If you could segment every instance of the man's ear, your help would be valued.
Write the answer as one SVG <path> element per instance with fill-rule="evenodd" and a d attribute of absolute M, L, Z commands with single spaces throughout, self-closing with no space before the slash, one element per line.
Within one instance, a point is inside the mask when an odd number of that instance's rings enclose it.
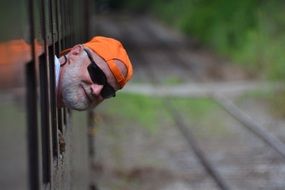
<path fill-rule="evenodd" d="M 83 50 L 84 52 L 84 48 L 82 44 L 78 44 L 74 46 L 73 46 L 71 50 L 70 49 L 70 54 L 73 55 L 77 55 L 81 53 Z"/>

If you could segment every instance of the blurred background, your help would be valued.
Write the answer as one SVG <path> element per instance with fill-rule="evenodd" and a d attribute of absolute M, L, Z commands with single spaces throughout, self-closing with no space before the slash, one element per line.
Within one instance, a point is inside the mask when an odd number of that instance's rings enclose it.
<path fill-rule="evenodd" d="M 285 123 L 284 68 L 284 29 L 283 2 L 251 0 L 232 1 L 220 0 L 209 1 L 203 0 L 155 0 L 151 1 L 135 0 L 114 1 L 102 0 L 97 2 L 94 20 L 96 35 L 104 35 L 120 39 L 127 48 L 135 69 L 134 78 L 114 100 L 108 100 L 96 109 L 96 157 L 94 167 L 94 173 L 99 189 L 175 189 L 179 190 L 194 189 L 284 189 L 285 185 L 282 179 L 285 171 L 284 159 Z"/>
<path fill-rule="evenodd" d="M 129 0 L 116 1 L 108 0 L 98 0 L 98 12 L 110 12 L 117 10 L 139 14 L 147 14 L 153 16 L 169 26 L 178 30 L 187 36 L 212 49 L 218 54 L 231 58 L 236 64 L 240 64 L 247 69 L 251 71 L 254 76 L 261 76 L 272 79 L 280 79 L 284 78 L 284 68 L 283 43 L 284 39 L 283 35 L 284 27 L 283 2 L 278 0 L 273 2 L 262 1 L 256 0 L 233 2 L 221 0 L 210 1 L 202 0 L 198 1 L 186 0 L 180 0 L 176 1 L 168 0 L 155 0 L 150 3 L 142 0 L 129 1 Z"/>

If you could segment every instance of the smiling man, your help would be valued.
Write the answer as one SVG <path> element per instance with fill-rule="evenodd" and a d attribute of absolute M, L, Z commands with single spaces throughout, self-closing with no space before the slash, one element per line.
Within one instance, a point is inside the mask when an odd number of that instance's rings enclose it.
<path fill-rule="evenodd" d="M 79 44 L 69 49 L 64 50 L 61 57 L 59 59 L 55 58 L 57 93 L 58 107 L 66 107 L 77 110 L 84 110 L 92 108 L 96 106 L 103 101 L 116 95 L 116 91 L 122 89 L 126 83 L 130 80 L 133 74 L 133 68 L 126 51 L 120 42 L 115 39 L 99 36 L 93 38 L 88 42 L 84 44 Z"/>

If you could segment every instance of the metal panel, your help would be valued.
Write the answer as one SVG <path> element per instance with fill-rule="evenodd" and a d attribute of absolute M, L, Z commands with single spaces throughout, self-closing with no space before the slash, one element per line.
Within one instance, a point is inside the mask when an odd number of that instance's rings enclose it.
<path fill-rule="evenodd" d="M 17 58 L 0 66 L 7 74 L 0 75 L 0 88 L 4 87 L 8 90 L 0 94 L 1 121 L 0 138 L 1 151 L 0 158 L 0 167 L 1 171 L 0 178 L 0 189 L 24 189 L 40 190 L 45 189 L 87 189 L 89 184 L 88 158 L 87 123 L 83 124 L 82 120 L 87 120 L 84 113 L 73 113 L 74 117 L 81 121 L 71 120 L 71 111 L 63 108 L 57 108 L 54 56 L 59 56 L 61 50 L 74 45 L 87 38 L 87 28 L 86 24 L 89 19 L 85 11 L 88 5 L 77 0 L 19 0 L 16 7 L 13 2 L 0 2 L 1 16 L 0 22 L 7 30 L 1 30 L 0 43 L 14 44 L 19 42 L 24 44 L 20 49 L 22 58 L 14 52 L 9 52 L 10 57 Z M 2 56 L 0 48 L 0 58 L 3 63 Z M 10 168 L 17 167 L 17 172 Z M 7 76 L 2 83 L 3 75 Z M 16 78 L 19 82 L 14 82 Z"/>

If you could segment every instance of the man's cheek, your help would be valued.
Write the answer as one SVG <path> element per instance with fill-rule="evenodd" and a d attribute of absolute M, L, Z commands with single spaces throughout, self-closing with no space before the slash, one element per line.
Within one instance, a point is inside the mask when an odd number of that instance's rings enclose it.
<path fill-rule="evenodd" d="M 88 106 L 88 101 L 84 95 L 84 94 L 80 88 L 72 86 L 68 87 L 67 86 L 63 93 L 63 98 L 64 104 L 68 107 L 72 109 L 81 110 L 87 109 L 89 105 Z"/>

